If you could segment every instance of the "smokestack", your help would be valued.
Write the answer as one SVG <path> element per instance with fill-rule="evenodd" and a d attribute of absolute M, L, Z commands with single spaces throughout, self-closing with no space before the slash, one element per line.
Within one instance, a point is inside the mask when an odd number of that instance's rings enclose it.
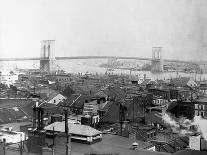
<path fill-rule="evenodd" d="M 43 121 L 44 109 L 42 108 L 40 108 L 40 118 L 41 116 L 40 120 L 41 120 L 40 125 L 41 131 L 44 127 L 44 119 Z"/>
<path fill-rule="evenodd" d="M 36 125 L 36 109 L 37 111 L 36 107 L 33 107 L 33 128 L 34 128 L 38 127 Z"/>
<path fill-rule="evenodd" d="M 144 82 L 146 79 L 146 74 L 144 74 Z"/>
<path fill-rule="evenodd" d="M 190 135 L 189 138 L 189 145 L 190 149 L 196 150 L 200 150 L 201 146 L 201 138 L 200 134 L 192 134 L 194 135 Z"/>
<path fill-rule="evenodd" d="M 38 107 L 38 102 L 36 102 L 36 107 Z"/>
<path fill-rule="evenodd" d="M 67 136 L 68 134 L 68 110 L 65 110 L 65 132 Z"/>
<path fill-rule="evenodd" d="M 40 109 L 41 108 L 37 107 L 37 111 L 38 125 L 38 130 L 41 130 L 41 114 Z"/>

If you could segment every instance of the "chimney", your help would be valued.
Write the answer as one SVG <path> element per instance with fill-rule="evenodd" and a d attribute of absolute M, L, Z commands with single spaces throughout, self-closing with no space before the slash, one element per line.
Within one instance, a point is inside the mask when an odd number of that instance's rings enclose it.
<path fill-rule="evenodd" d="M 144 74 L 144 80 L 146 80 L 146 74 Z"/>
<path fill-rule="evenodd" d="M 38 107 L 38 102 L 36 102 L 36 107 Z"/>
<path fill-rule="evenodd" d="M 132 148 L 133 150 L 137 149 L 138 145 L 138 144 L 139 143 L 136 142 L 132 143 Z"/>
<path fill-rule="evenodd" d="M 12 127 L 10 127 L 9 126 L 8 131 L 12 131 Z"/>
<path fill-rule="evenodd" d="M 33 110 L 33 128 L 36 128 L 37 126 L 36 120 L 36 116 L 37 114 L 36 113 L 37 109 L 34 105 Z"/>
<path fill-rule="evenodd" d="M 195 150 L 200 150 L 201 146 L 201 135 L 199 134 L 192 134 L 194 135 L 190 135 L 189 138 L 189 148 Z"/>

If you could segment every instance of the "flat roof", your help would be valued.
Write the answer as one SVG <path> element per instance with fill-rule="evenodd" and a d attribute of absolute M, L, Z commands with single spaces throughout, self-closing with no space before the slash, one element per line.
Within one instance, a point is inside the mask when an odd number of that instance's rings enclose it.
<path fill-rule="evenodd" d="M 11 128 L 15 131 L 20 131 L 20 126 L 32 125 L 32 122 L 26 121 L 28 122 L 18 122 L 5 124 L 1 124 L 0 127 L 0 128 L 4 128 L 13 127 Z"/>
<path fill-rule="evenodd" d="M 102 137 L 102 141 L 92 144 L 91 145 L 73 142 L 70 144 L 72 144 L 71 147 L 72 154 L 111 154 L 116 155 L 114 154 L 121 155 L 172 155 L 169 153 L 153 151 L 150 151 L 143 148 L 146 148 L 154 145 L 150 144 L 152 143 L 135 140 L 131 139 L 124 137 L 123 137 L 116 135 L 108 134 L 104 134 Z M 62 143 L 65 143 L 65 140 L 61 139 L 56 139 L 57 148 L 61 150 L 65 150 L 65 145 L 62 145 L 62 149 L 60 148 L 61 146 Z M 137 142 L 138 144 L 138 146 L 136 150 L 133 150 L 131 149 L 132 145 L 133 142 Z M 47 139 L 50 141 L 46 141 L 52 144 L 52 139 Z M 59 146 L 57 146 L 57 145 L 61 145 Z M 56 151 L 59 152 L 58 150 Z"/>

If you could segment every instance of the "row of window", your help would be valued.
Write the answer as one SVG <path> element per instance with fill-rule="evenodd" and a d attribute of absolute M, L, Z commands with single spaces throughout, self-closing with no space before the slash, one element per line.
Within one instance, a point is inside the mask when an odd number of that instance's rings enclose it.
<path fill-rule="evenodd" d="M 92 124 L 100 122 L 99 121 L 99 117 L 93 117 L 92 122 Z"/>
<path fill-rule="evenodd" d="M 199 116 L 204 117 L 205 113 L 205 111 L 203 111 L 195 110 L 195 116 Z"/>
<path fill-rule="evenodd" d="M 70 78 L 59 78 L 58 81 L 66 81 L 70 80 Z"/>
<path fill-rule="evenodd" d="M 160 99 L 156 99 L 158 100 L 153 100 L 153 103 L 156 104 L 161 104 L 169 102 L 167 101 L 169 100 Z"/>
<path fill-rule="evenodd" d="M 195 104 L 195 109 L 198 109 L 205 110 L 205 105 Z"/>
<path fill-rule="evenodd" d="M 59 99 L 59 101 L 65 101 L 65 99 Z M 54 99 L 53 102 L 56 103 L 56 99 Z"/>
<path fill-rule="evenodd" d="M 154 138 L 152 137 L 156 136 L 156 132 L 152 132 L 147 134 L 148 138 Z"/>

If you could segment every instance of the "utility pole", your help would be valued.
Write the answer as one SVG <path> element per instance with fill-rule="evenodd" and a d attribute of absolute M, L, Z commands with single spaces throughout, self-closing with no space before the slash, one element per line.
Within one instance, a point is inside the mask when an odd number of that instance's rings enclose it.
<path fill-rule="evenodd" d="M 133 99 L 133 124 L 134 122 L 134 102 L 136 101 L 136 97 L 134 101 Z"/>
<path fill-rule="evenodd" d="M 22 133 L 20 136 L 21 140 L 20 141 L 20 155 L 23 155 L 23 151 L 22 138 Z"/>
<path fill-rule="evenodd" d="M 53 138 L 52 151 L 52 155 L 55 155 L 55 139 L 54 130 L 54 126 L 53 128 Z"/>
<path fill-rule="evenodd" d="M 119 109 L 119 114 L 120 128 L 120 133 L 122 137 L 122 124 L 123 126 L 122 115 L 123 115 L 122 112 L 122 106 L 120 102 Z"/>
<path fill-rule="evenodd" d="M 35 93 L 35 88 L 36 84 L 34 79 L 33 83 L 34 91 L 34 95 Z"/>
<path fill-rule="evenodd" d="M 3 155 L 6 155 L 6 139 L 4 137 L 3 142 Z"/>
<path fill-rule="evenodd" d="M 68 120 L 68 109 L 65 109 L 65 127 L 66 141 L 66 155 L 71 155 L 71 147 L 70 149 L 71 145 L 70 147 L 71 144 L 69 135 Z"/>
<path fill-rule="evenodd" d="M 121 133 L 121 137 L 122 135 L 123 121 L 125 121 L 125 119 L 126 107 L 121 103 L 120 102 L 119 109 L 119 115 L 120 123 Z"/>

